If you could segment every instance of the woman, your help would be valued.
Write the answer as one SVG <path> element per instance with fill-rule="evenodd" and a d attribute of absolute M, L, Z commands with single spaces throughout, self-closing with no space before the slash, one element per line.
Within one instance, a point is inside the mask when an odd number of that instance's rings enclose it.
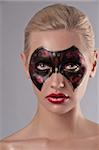
<path fill-rule="evenodd" d="M 28 24 L 25 29 L 25 41 L 24 52 L 21 53 L 21 58 L 23 63 L 24 69 L 28 79 L 31 79 L 33 87 L 38 99 L 38 107 L 37 112 L 31 123 L 23 129 L 16 133 L 8 137 L 1 141 L 1 145 L 3 150 L 28 150 L 67 150 L 99 150 L 99 125 L 88 120 L 84 117 L 81 111 L 80 106 L 80 101 L 85 93 L 88 82 L 90 78 L 94 77 L 94 73 L 95 75 L 98 53 L 95 49 L 94 33 L 91 25 L 87 17 L 79 10 L 73 7 L 61 4 L 56 4 L 47 7 L 43 9 L 34 15 Z"/>

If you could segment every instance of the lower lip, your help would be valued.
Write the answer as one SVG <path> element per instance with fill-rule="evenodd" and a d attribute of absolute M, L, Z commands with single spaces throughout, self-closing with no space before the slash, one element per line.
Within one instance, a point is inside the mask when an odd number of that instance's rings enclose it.
<path fill-rule="evenodd" d="M 60 104 L 65 103 L 63 102 L 67 99 L 65 98 L 56 98 L 48 97 L 47 100 L 52 103 L 55 104 Z"/>

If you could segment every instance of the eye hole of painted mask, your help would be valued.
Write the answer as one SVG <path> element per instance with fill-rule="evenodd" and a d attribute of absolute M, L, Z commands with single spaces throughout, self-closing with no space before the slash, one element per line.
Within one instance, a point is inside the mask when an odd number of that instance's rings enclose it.
<path fill-rule="evenodd" d="M 78 72 L 80 70 L 80 66 L 78 64 L 70 63 L 68 65 L 67 63 L 64 67 L 64 71 L 73 72 Z"/>
<path fill-rule="evenodd" d="M 52 68 L 46 64 L 47 63 L 41 62 L 37 64 L 36 67 L 39 71 L 43 71 L 50 70 Z"/>

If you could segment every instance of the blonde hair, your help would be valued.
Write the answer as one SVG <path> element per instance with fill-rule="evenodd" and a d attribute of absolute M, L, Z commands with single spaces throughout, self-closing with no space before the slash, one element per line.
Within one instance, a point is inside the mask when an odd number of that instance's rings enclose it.
<path fill-rule="evenodd" d="M 74 30 L 80 33 L 82 36 L 87 47 L 87 49 L 92 50 L 94 50 L 95 44 L 94 34 L 91 23 L 90 22 L 87 16 L 82 12 L 76 8 L 74 7 L 62 4 L 53 4 L 55 5 L 51 5 L 44 8 L 35 14 L 31 19 L 27 25 L 25 29 L 25 33 L 24 48 L 24 52 L 26 52 L 29 48 L 29 38 L 31 34 L 31 32 L 36 31 L 41 31 L 54 30 L 63 29 L 70 30 Z"/>

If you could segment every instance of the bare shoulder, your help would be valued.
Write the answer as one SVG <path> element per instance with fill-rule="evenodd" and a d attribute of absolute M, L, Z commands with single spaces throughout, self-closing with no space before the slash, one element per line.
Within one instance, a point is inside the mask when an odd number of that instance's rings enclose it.
<path fill-rule="evenodd" d="M 11 150 L 11 143 L 8 143 L 3 140 L 1 141 L 0 142 L 0 150 Z"/>
<path fill-rule="evenodd" d="M 32 123 L 30 123 L 24 127 L 13 133 L 1 140 L 1 141 L 5 142 L 18 141 L 24 140 L 30 138 L 33 133 L 34 133 L 35 129 L 36 128 L 32 128 L 34 127 L 30 124 Z M 32 131 L 32 132 L 31 133 L 31 131 Z"/>
<path fill-rule="evenodd" d="M 20 141 L 25 138 L 26 137 L 24 137 L 27 131 L 28 127 L 24 127 L 26 128 L 21 129 L 14 133 L 6 137 L 1 140 L 0 141 L 0 150 L 11 150 L 13 146 L 17 141 L 17 144 L 19 140 Z"/>
<path fill-rule="evenodd" d="M 89 124 L 92 128 L 97 130 L 99 134 L 99 123 L 94 123 L 96 122 L 90 121 L 88 119 Z"/>
<path fill-rule="evenodd" d="M 0 141 L 0 150 L 10 150 L 12 149 L 17 150 L 21 150 L 26 149 L 21 147 L 25 147 L 23 146 L 28 147 L 26 146 L 30 144 L 27 143 L 31 143 L 34 144 L 36 140 L 35 139 L 36 136 L 35 136 L 37 132 L 36 131 L 35 126 L 34 128 L 32 127 L 31 129 L 31 124 L 28 124 L 27 126 L 10 135 L 6 137 Z"/>
<path fill-rule="evenodd" d="M 11 149 L 16 150 L 26 150 L 30 149 L 30 150 L 34 149 L 37 150 L 44 148 L 48 145 L 49 141 L 47 138 L 36 138 L 28 139 L 16 138 L 14 134 L 13 136 L 8 137 L 1 141 L 0 144 L 0 150 L 13 150 Z"/>
<path fill-rule="evenodd" d="M 0 150 L 11 150 L 13 147 L 13 145 L 19 138 L 20 140 L 19 135 L 20 135 L 20 131 L 17 132 L 11 135 L 6 137 L 0 141 Z"/>
<path fill-rule="evenodd" d="M 7 143 L 11 142 L 12 140 L 12 142 L 15 141 L 23 139 L 25 131 L 25 129 L 22 129 L 6 137 L 0 141 L 0 142 Z"/>
<path fill-rule="evenodd" d="M 86 120 L 86 125 L 87 123 L 86 128 L 86 132 L 90 132 L 88 133 L 94 137 L 95 136 L 99 138 L 99 124 L 89 120 Z"/>

